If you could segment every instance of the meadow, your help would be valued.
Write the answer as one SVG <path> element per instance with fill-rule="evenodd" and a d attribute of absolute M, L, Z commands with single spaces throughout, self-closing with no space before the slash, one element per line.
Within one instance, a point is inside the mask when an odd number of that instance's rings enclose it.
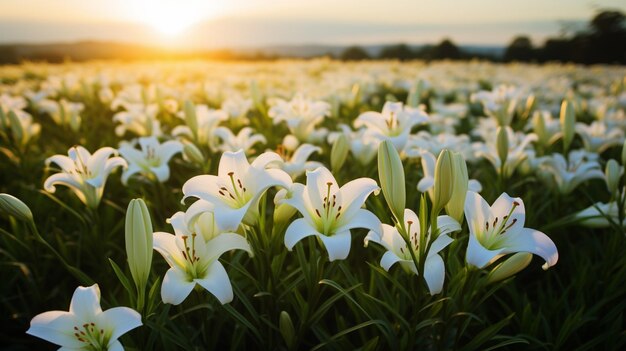
<path fill-rule="evenodd" d="M 314 61 L 237 62 L 180 61 L 152 62 L 27 63 L 0 67 L 0 347 L 4 349 L 163 350 L 247 349 L 280 350 L 495 350 L 618 350 L 626 348 L 626 142 L 626 68 L 619 66 L 504 64 L 478 62 Z"/>

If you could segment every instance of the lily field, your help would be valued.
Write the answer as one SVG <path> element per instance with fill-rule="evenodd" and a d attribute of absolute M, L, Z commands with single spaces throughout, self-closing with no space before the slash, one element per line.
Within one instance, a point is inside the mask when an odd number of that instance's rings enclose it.
<path fill-rule="evenodd" d="M 349 63 L 322 59 L 306 61 L 244 62 L 180 61 L 176 62 L 25 64 L 0 68 L 0 348 L 8 350 L 205 350 L 209 349 L 312 350 L 622 350 L 626 348 L 626 67 L 618 66 L 533 65 L 474 62 L 416 62 L 376 61 Z"/>

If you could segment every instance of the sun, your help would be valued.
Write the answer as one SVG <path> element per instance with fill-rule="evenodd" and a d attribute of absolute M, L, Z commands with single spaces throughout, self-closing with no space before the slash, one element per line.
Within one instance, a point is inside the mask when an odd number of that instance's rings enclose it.
<path fill-rule="evenodd" d="M 190 27 L 197 23 L 215 16 L 217 12 L 216 5 L 217 1 L 205 0 L 206 1 L 198 0 L 134 0 L 132 3 L 137 20 L 150 26 L 160 33 L 167 36 L 175 36 L 180 34 Z"/>

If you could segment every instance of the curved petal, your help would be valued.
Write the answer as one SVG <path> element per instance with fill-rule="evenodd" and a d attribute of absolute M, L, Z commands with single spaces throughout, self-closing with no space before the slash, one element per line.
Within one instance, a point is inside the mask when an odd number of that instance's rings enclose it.
<path fill-rule="evenodd" d="M 253 167 L 259 169 L 264 169 L 268 166 L 267 165 L 273 162 L 282 162 L 282 159 L 277 153 L 269 151 L 261 154 L 255 158 L 251 165 Z"/>
<path fill-rule="evenodd" d="M 195 197 L 214 202 L 220 201 L 218 197 L 219 185 L 223 183 L 219 177 L 212 175 L 199 175 L 191 178 L 184 183 L 182 189 L 184 196 L 183 200 L 189 197 Z"/>
<path fill-rule="evenodd" d="M 218 177 L 226 179 L 229 177 L 229 173 L 233 172 L 240 177 L 247 173 L 250 167 L 251 167 L 249 163 L 243 150 L 240 150 L 233 152 L 228 151 L 223 153 L 223 155 L 221 156 L 218 168 Z"/>
<path fill-rule="evenodd" d="M 437 254 L 427 257 L 425 262 L 424 269 L 424 278 L 426 282 L 429 289 L 430 294 L 434 295 L 441 292 L 445 278 L 445 266 L 442 258 Z"/>
<path fill-rule="evenodd" d="M 446 247 L 455 240 L 451 238 L 448 235 L 444 234 L 440 234 L 432 243 L 428 253 L 427 256 L 430 256 L 435 255 Z"/>
<path fill-rule="evenodd" d="M 321 148 L 310 144 L 303 144 L 295 150 L 291 158 L 291 162 L 296 163 L 305 163 L 311 155 L 312 153 L 316 152 L 321 153 Z"/>
<path fill-rule="evenodd" d="M 386 251 L 383 255 L 380 261 L 380 263 L 381 267 L 387 271 L 396 263 L 403 260 L 391 251 Z"/>
<path fill-rule="evenodd" d="M 143 165 L 146 163 L 144 154 L 140 150 L 136 149 L 129 144 L 125 144 L 120 146 L 118 150 L 120 155 L 125 159 L 132 164 Z"/>
<path fill-rule="evenodd" d="M 532 253 L 541 257 L 546 261 L 544 268 L 545 269 L 557 263 L 558 259 L 558 251 L 553 241 L 545 234 L 537 230 L 528 228 L 524 228 L 516 235 L 507 236 L 504 242 L 504 248 L 503 252 L 509 253 L 520 252 L 527 252 Z"/>
<path fill-rule="evenodd" d="M 63 155 L 55 155 L 46 159 L 45 162 L 46 166 L 48 166 L 52 163 L 54 163 L 62 169 L 63 171 L 68 172 L 75 170 L 76 166 L 76 165 L 72 159 L 67 156 Z"/>
<path fill-rule="evenodd" d="M 371 230 L 375 232 L 382 233 L 381 223 L 377 216 L 368 210 L 358 208 L 356 212 L 351 218 L 343 215 L 339 217 L 338 227 L 335 230 L 335 232 L 341 232 L 349 230 L 353 228 L 362 228 Z"/>
<path fill-rule="evenodd" d="M 169 233 L 161 232 L 154 232 L 153 235 L 153 249 L 160 253 L 170 266 L 171 267 L 181 267 L 185 266 L 181 263 L 185 259 L 178 256 L 183 254 L 182 253 L 176 242 L 176 236 Z"/>
<path fill-rule="evenodd" d="M 102 311 L 100 304 L 100 290 L 98 284 L 95 284 L 89 287 L 83 287 L 81 286 L 76 289 L 72 297 L 70 305 L 69 312 L 77 316 L 80 320 L 87 321 L 93 319 L 95 315 L 101 313 Z"/>
<path fill-rule="evenodd" d="M 168 180 L 170 176 L 170 169 L 168 163 L 164 163 L 157 167 L 153 167 L 150 169 L 153 174 L 157 177 L 158 181 L 162 183 Z"/>
<path fill-rule="evenodd" d="M 290 252 L 297 243 L 304 238 L 313 235 L 322 235 L 303 218 L 299 218 L 292 222 L 287 229 L 285 233 L 284 241 L 285 245 Z"/>
<path fill-rule="evenodd" d="M 375 180 L 368 178 L 359 178 L 346 183 L 339 191 L 339 196 L 342 208 L 342 217 L 343 217 L 349 220 L 361 207 L 365 202 L 367 198 L 371 193 L 376 192 L 380 189 Z"/>
<path fill-rule="evenodd" d="M 321 239 L 329 255 L 329 261 L 333 261 L 339 259 L 345 259 L 348 255 L 350 251 L 351 243 L 351 239 L 350 230 L 345 230 L 347 231 L 338 232 L 331 236 L 322 235 L 321 233 L 316 236 Z"/>
<path fill-rule="evenodd" d="M 128 167 L 128 164 L 126 160 L 125 160 L 121 157 L 113 157 L 106 160 L 105 165 L 101 172 L 101 174 L 105 179 L 116 167 L 120 167 L 120 166 L 124 168 Z"/>
<path fill-rule="evenodd" d="M 103 169 L 106 161 L 112 154 L 116 154 L 118 152 L 114 148 L 110 147 L 103 147 L 94 152 L 88 160 L 82 160 L 87 162 L 86 166 L 90 170 L 94 171 Z"/>
<path fill-rule="evenodd" d="M 65 173 L 57 173 L 50 176 L 45 180 L 44 184 L 44 188 L 47 192 L 54 193 L 56 189 L 55 185 L 63 185 L 73 189 L 76 191 L 81 192 L 83 191 L 81 183 L 73 176 L 69 174 Z"/>
<path fill-rule="evenodd" d="M 331 172 L 326 167 L 321 167 L 306 173 L 307 180 L 306 183 L 306 192 L 313 208 L 322 209 L 323 207 L 324 198 L 329 194 L 336 194 L 339 192 L 339 188 L 335 179 Z"/>
<path fill-rule="evenodd" d="M 468 190 L 466 197 L 464 208 L 465 217 L 466 217 L 471 236 L 482 234 L 481 229 L 491 217 L 491 208 L 485 200 L 477 193 Z"/>
<path fill-rule="evenodd" d="M 249 244 L 247 240 L 242 236 L 238 234 L 232 233 L 224 233 L 219 235 L 207 242 L 206 256 L 211 260 L 216 260 L 225 252 L 238 249 L 247 251 L 251 255 L 253 255 L 252 249 Z"/>
<path fill-rule="evenodd" d="M 219 261 L 215 261 L 208 269 L 206 276 L 202 279 L 195 279 L 195 282 L 202 286 L 219 300 L 223 304 L 230 303 L 233 299 L 233 293 L 232 286 L 226 271 L 223 266 Z"/>
<path fill-rule="evenodd" d="M 82 325 L 83 321 L 77 321 L 76 317 L 72 313 L 64 311 L 50 311 L 39 314 L 30 321 L 30 327 L 25 333 L 45 340 L 58 345 L 67 347 L 76 348 L 82 347 L 84 344 L 75 338 L 73 327 L 77 325 Z"/>
<path fill-rule="evenodd" d="M 126 185 L 131 176 L 132 176 L 143 171 L 140 167 L 135 164 L 131 164 L 122 174 L 121 179 L 122 184 Z"/>
<path fill-rule="evenodd" d="M 127 307 L 115 307 L 105 311 L 98 316 L 104 325 L 106 326 L 106 330 L 111 330 L 112 332 L 110 338 L 111 341 L 117 340 L 122 335 L 129 331 L 142 325 L 141 316 L 137 311 Z"/>
<path fill-rule="evenodd" d="M 447 215 L 437 216 L 437 221 L 438 235 L 440 236 L 444 234 L 447 234 L 461 230 L 461 226 L 455 219 Z"/>
<path fill-rule="evenodd" d="M 106 351 L 124 351 L 124 348 L 121 343 L 117 340 L 113 340 L 111 339 L 108 346 L 107 345 L 108 350 Z"/>
<path fill-rule="evenodd" d="M 518 197 L 514 198 L 510 197 L 507 193 L 502 193 L 491 206 L 491 211 L 493 216 L 497 217 L 501 220 L 508 215 L 514 205 L 516 205 L 510 217 L 505 220 L 512 226 L 506 231 L 510 233 L 517 232 L 524 227 L 525 219 L 525 208 L 522 199 Z"/>
<path fill-rule="evenodd" d="M 190 281 L 184 273 L 176 268 L 170 268 L 166 273 L 161 286 L 161 294 L 163 302 L 175 305 L 182 303 L 191 292 L 197 283 L 194 280 Z"/>
<path fill-rule="evenodd" d="M 502 254 L 502 249 L 494 250 L 489 250 L 482 246 L 473 234 L 470 233 L 468 246 L 466 253 L 466 259 L 467 263 L 475 266 L 479 268 L 483 268 L 496 259 Z"/>
<path fill-rule="evenodd" d="M 158 154 L 163 164 L 167 164 L 172 157 L 176 154 L 181 153 L 183 149 L 183 144 L 178 141 L 174 140 L 170 140 L 165 142 L 159 146 L 158 150 Z"/>
<path fill-rule="evenodd" d="M 432 177 L 424 177 L 418 182 L 417 187 L 418 191 L 422 192 L 422 193 L 427 191 L 434 186 L 434 178 Z"/>
<path fill-rule="evenodd" d="M 166 221 L 172 226 L 174 230 L 176 235 L 192 235 L 186 221 L 185 213 L 179 210 Z"/>

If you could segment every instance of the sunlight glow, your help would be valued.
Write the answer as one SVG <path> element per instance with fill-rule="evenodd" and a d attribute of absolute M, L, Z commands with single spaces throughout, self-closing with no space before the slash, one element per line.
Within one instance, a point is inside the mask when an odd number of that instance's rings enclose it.
<path fill-rule="evenodd" d="M 130 3 L 133 12 L 139 21 L 145 23 L 164 35 L 170 36 L 174 36 L 179 34 L 193 25 L 216 16 L 218 11 L 218 5 L 216 1 L 188 0 L 135 0 Z"/>

